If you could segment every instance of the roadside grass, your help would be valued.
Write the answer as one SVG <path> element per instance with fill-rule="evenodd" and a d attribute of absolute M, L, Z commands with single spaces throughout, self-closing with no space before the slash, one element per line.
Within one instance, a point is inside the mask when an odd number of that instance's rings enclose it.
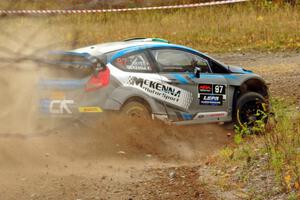
<path fill-rule="evenodd" d="M 296 189 L 300 191 L 300 116 L 299 109 L 295 109 L 295 106 L 291 106 L 285 103 L 278 101 L 274 101 L 273 103 L 276 116 L 270 123 L 272 128 L 265 136 L 264 143 L 265 141 L 265 149 L 270 155 L 270 165 L 275 171 L 278 179 L 282 182 L 288 192 L 289 191 Z"/>
<path fill-rule="evenodd" d="M 189 46 L 204 52 L 214 53 L 227 52 L 271 51 L 300 51 L 300 6 L 293 8 L 286 6 L 279 7 L 275 5 L 269 6 L 259 6 L 249 3 L 226 6 L 218 6 L 201 8 L 172 10 L 138 12 L 118 13 L 84 14 L 47 16 L 34 16 L 6 17 L 0 18 L 0 26 L 7 28 L 4 31 L 11 33 L 27 32 L 33 29 L 40 29 L 41 32 L 45 32 L 53 38 L 52 40 L 58 42 L 62 48 L 74 48 L 99 43 L 111 41 L 121 40 L 134 37 L 156 37 L 163 38 L 175 43 Z M 30 38 L 33 42 L 35 38 Z"/>
<path fill-rule="evenodd" d="M 217 161 L 221 161 L 216 165 L 220 165 L 224 171 L 234 168 L 242 170 L 238 173 L 237 178 L 241 183 L 247 185 L 253 178 L 253 171 L 258 170 L 259 174 L 263 174 L 267 171 L 271 171 L 274 172 L 274 185 L 280 185 L 281 191 L 289 194 L 289 199 L 295 199 L 300 198 L 300 116 L 299 109 L 294 105 L 282 100 L 274 99 L 272 101 L 272 108 L 276 116 L 270 118 L 269 122 L 267 127 L 262 127 L 264 134 L 260 136 L 254 135 L 247 135 L 247 137 L 241 137 L 242 132 L 238 131 L 235 136 L 240 139 L 237 140 L 239 144 L 237 144 L 233 147 L 227 147 L 220 151 Z M 271 195 L 271 191 L 269 191 L 264 195 Z"/>

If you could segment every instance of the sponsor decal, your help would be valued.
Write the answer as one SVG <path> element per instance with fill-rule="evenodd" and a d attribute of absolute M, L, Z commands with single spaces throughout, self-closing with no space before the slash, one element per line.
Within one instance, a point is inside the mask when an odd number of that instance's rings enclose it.
<path fill-rule="evenodd" d="M 126 86 L 130 86 L 144 91 L 145 92 L 149 95 L 153 97 L 171 104 L 176 105 L 183 108 L 188 109 L 192 101 L 193 97 L 191 92 L 182 89 L 171 85 L 166 83 L 161 82 L 156 80 L 152 80 L 139 77 L 131 76 L 130 76 L 128 80 L 125 84 Z"/>
<path fill-rule="evenodd" d="M 116 59 L 116 62 L 121 65 L 126 65 L 127 61 L 127 59 L 123 57 L 120 57 Z"/>
<path fill-rule="evenodd" d="M 67 100 L 63 99 L 65 100 L 51 100 L 50 103 L 49 108 L 49 112 L 53 114 L 72 114 L 72 112 L 69 108 L 69 105 L 74 104 L 74 100 Z"/>
<path fill-rule="evenodd" d="M 221 95 L 207 95 L 201 94 L 199 100 L 200 105 L 208 105 L 217 106 L 221 106 L 223 102 L 223 96 Z"/>
<path fill-rule="evenodd" d="M 145 56 L 145 54 L 141 53 L 140 54 L 136 54 L 129 56 L 124 57 L 120 57 L 115 60 L 115 63 L 118 67 L 127 69 L 128 70 L 145 71 L 151 71 L 151 67 L 149 62 L 147 60 Z"/>
<path fill-rule="evenodd" d="M 199 83 L 198 88 L 199 93 L 207 93 L 211 94 L 213 90 L 212 87 L 214 86 L 211 84 L 200 84 Z"/>
<path fill-rule="evenodd" d="M 226 86 L 224 85 L 213 85 L 213 93 L 216 94 L 225 94 L 226 92 Z"/>
<path fill-rule="evenodd" d="M 99 113 L 104 111 L 99 107 L 80 107 L 78 108 L 80 113 Z"/>
<path fill-rule="evenodd" d="M 206 113 L 197 113 L 193 119 L 197 119 L 208 118 L 214 118 L 225 117 L 227 116 L 227 112 L 208 112 Z"/>
<path fill-rule="evenodd" d="M 204 105 L 221 106 L 223 103 L 223 101 L 226 101 L 226 85 L 216 84 L 199 84 L 198 87 L 198 92 L 199 103 L 200 105 Z"/>
<path fill-rule="evenodd" d="M 198 87 L 198 92 L 204 94 L 226 94 L 226 85 L 214 84 L 199 84 Z"/>

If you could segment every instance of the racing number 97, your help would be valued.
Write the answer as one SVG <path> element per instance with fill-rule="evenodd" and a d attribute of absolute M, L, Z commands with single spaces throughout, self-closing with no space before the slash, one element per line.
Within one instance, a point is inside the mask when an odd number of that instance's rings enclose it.
<path fill-rule="evenodd" d="M 213 93 L 218 94 L 225 94 L 225 86 L 223 85 L 214 85 L 213 92 Z"/>

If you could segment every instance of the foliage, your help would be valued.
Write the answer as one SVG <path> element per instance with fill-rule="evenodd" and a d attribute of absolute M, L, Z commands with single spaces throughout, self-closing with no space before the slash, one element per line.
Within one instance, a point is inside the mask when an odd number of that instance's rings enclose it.
<path fill-rule="evenodd" d="M 261 143 L 259 151 L 266 153 L 269 158 L 269 167 L 275 171 L 277 179 L 288 192 L 295 191 L 299 191 L 300 182 L 300 115 L 295 105 L 283 101 L 275 100 L 277 99 L 271 101 L 272 109 L 275 115 L 269 117 L 268 124 L 267 126 L 264 125 L 263 120 L 258 120 L 252 129 L 252 133 L 258 133 L 262 134 Z M 236 131 L 235 142 L 239 145 L 236 149 L 240 152 L 237 154 L 233 149 L 235 155 L 232 160 L 243 160 L 252 158 L 251 151 L 253 152 L 253 148 L 251 148 L 251 142 L 244 142 L 245 135 L 249 137 L 251 133 L 246 125 L 242 127 L 236 127 Z M 293 199 L 293 195 L 291 193 L 291 199 Z"/>
<path fill-rule="evenodd" d="M 273 101 L 274 110 L 276 111 L 276 117 L 270 122 L 270 126 L 272 126 L 272 130 L 267 133 L 264 138 L 265 144 L 266 149 L 270 155 L 271 167 L 276 171 L 277 175 L 280 179 L 285 187 L 287 191 L 299 190 L 300 178 L 300 116 L 299 112 L 294 105 L 288 105 L 287 103 L 279 101 Z"/>
<path fill-rule="evenodd" d="M 242 126 L 235 125 L 235 135 L 234 140 L 236 144 L 241 144 L 243 141 L 243 137 L 248 136 L 252 134 L 263 134 L 265 133 L 266 123 L 268 117 L 268 113 L 263 112 L 265 111 L 257 110 L 256 112 L 256 116 L 258 119 L 253 122 L 253 126 L 252 124 L 250 128 L 247 124 L 245 124 Z"/>

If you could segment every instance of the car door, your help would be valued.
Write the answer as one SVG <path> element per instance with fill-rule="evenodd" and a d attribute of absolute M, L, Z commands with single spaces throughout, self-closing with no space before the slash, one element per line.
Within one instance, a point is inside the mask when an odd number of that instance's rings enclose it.
<path fill-rule="evenodd" d="M 227 114 L 227 81 L 223 76 L 212 73 L 209 65 L 209 61 L 204 57 L 188 50 L 175 48 L 164 48 L 162 49 L 152 49 L 151 53 L 159 68 L 159 73 L 165 82 L 179 88 L 188 93 L 193 97 L 191 99 L 188 94 L 181 96 L 179 101 L 187 102 L 188 106 L 184 107 L 179 104 L 176 106 L 166 105 L 170 118 L 174 120 L 207 122 L 208 121 L 218 121 Z M 200 71 L 199 77 L 196 76 L 195 71 L 196 66 Z"/>

